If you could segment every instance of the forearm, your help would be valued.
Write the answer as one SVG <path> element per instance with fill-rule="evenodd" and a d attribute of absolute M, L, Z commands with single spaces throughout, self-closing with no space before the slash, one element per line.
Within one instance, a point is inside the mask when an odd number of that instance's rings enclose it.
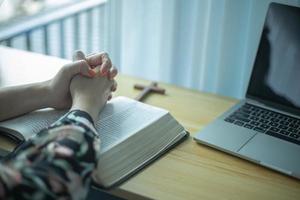
<path fill-rule="evenodd" d="M 72 111 L 55 123 L 49 128 L 41 132 L 35 137 L 23 143 L 6 162 L 0 165 L 1 172 L 0 175 L 0 199 L 10 198 L 15 199 L 34 199 L 34 197 L 41 199 L 58 199 L 62 198 L 69 199 L 84 199 L 90 185 L 92 172 L 95 167 L 100 154 L 100 140 L 98 135 L 88 114 L 80 111 Z"/>
<path fill-rule="evenodd" d="M 42 83 L 37 83 L 10 87 L 0 88 L 0 121 L 24 114 L 31 111 L 38 109 L 45 108 L 49 106 L 49 93 L 48 82 L 40 82 Z"/>
<path fill-rule="evenodd" d="M 93 101 L 89 96 L 79 95 L 73 98 L 72 106 L 70 110 L 81 110 L 88 113 L 92 118 L 95 123 L 98 120 L 99 110 L 96 105 L 99 105 L 94 102 Z"/>

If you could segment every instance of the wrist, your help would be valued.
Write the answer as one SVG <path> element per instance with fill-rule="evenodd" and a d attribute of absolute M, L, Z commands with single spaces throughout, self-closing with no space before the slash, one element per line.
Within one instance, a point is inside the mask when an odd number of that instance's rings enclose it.
<path fill-rule="evenodd" d="M 46 81 L 42 83 L 41 82 L 41 86 L 43 89 L 43 93 L 45 98 L 44 103 L 47 106 L 45 107 L 54 108 L 56 107 L 55 102 L 56 102 L 55 99 L 55 94 L 52 84 L 52 80 L 47 80 L 49 81 Z"/>
<path fill-rule="evenodd" d="M 36 85 L 36 91 L 37 89 L 39 96 L 38 94 L 37 98 L 40 102 L 40 107 L 43 108 L 51 107 L 51 91 L 49 82 L 51 81 L 44 81 L 46 82 L 41 82 Z"/>
<path fill-rule="evenodd" d="M 98 118 L 99 111 L 96 106 L 92 106 L 96 104 L 92 101 L 92 100 L 84 96 L 77 96 L 73 98 L 72 106 L 70 110 L 80 110 L 88 113 L 92 118 L 94 122 L 96 122 Z"/>

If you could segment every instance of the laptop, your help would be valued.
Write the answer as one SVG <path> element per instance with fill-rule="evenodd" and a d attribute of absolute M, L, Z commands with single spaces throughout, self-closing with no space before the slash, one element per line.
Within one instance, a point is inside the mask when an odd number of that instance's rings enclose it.
<path fill-rule="evenodd" d="M 194 139 L 199 143 L 204 144 L 256 163 L 275 170 L 296 178 L 300 179 L 300 8 L 275 3 L 271 3 L 268 10 L 253 68 L 245 98 L 215 120 L 201 131 L 195 135 Z"/>

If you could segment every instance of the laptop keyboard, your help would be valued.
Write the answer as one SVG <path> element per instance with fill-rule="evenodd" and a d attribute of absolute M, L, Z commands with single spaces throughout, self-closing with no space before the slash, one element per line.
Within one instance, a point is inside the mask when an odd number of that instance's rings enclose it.
<path fill-rule="evenodd" d="M 226 122 L 234 124 L 248 129 L 252 129 L 259 132 L 269 135 L 300 145 L 300 120 L 286 115 L 269 110 L 265 109 L 252 105 L 248 104 L 244 104 L 244 105 L 225 119 Z"/>

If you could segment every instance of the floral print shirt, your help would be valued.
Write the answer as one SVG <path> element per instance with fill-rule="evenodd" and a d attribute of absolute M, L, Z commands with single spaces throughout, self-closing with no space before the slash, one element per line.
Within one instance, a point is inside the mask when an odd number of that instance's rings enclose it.
<path fill-rule="evenodd" d="M 74 110 L 66 114 L 48 128 L 43 130 L 38 134 L 21 145 L 7 158 L 0 163 L 0 199 L 84 199 L 86 195 L 91 182 L 91 175 L 99 157 L 100 151 L 100 141 L 99 136 L 94 127 L 93 121 L 89 114 L 78 110 Z"/>

